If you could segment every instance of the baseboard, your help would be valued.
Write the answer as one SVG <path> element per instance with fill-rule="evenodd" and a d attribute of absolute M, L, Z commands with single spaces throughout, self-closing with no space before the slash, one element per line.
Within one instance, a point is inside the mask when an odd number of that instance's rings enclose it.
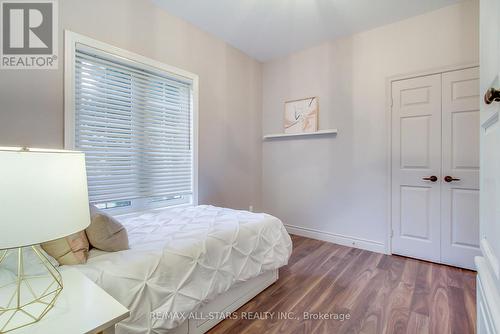
<path fill-rule="evenodd" d="M 492 249 L 487 239 L 483 238 L 480 243 L 480 245 L 481 251 L 489 267 L 497 280 L 500 280 L 500 266 L 499 262 Z"/>
<path fill-rule="evenodd" d="M 484 257 L 476 257 L 475 260 L 478 275 L 477 276 L 477 334 L 496 334 L 500 332 L 500 293 L 497 288 L 497 284 L 495 278 L 493 277 L 494 273 L 491 272 L 491 268 Z"/>
<path fill-rule="evenodd" d="M 289 233 L 301 236 L 319 240 L 362 249 L 375 252 L 380 253 L 386 254 L 386 246 L 384 243 L 370 240 L 342 235 L 324 231 L 290 225 L 285 224 L 286 229 Z"/>

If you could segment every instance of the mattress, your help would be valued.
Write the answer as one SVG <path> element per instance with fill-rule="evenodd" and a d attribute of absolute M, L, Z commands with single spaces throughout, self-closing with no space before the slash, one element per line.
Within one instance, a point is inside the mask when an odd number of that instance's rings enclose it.
<path fill-rule="evenodd" d="M 182 324 L 185 318 L 178 314 L 187 315 L 196 310 L 203 304 L 229 289 L 238 282 L 244 282 L 263 273 L 286 265 L 291 254 L 292 246 L 291 240 L 280 220 L 270 215 L 204 205 L 194 207 L 174 208 L 147 212 L 132 216 L 118 218 L 128 231 L 130 249 L 125 251 L 109 253 L 92 250 L 87 264 L 75 266 L 131 311 L 131 316 L 117 325 L 116 330 L 117 334 L 150 333 L 164 333 Z"/>

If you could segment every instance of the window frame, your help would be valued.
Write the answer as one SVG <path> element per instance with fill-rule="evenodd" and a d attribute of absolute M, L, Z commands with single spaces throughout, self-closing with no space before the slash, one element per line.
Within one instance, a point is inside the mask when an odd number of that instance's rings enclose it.
<path fill-rule="evenodd" d="M 191 177 L 193 188 L 193 192 L 190 203 L 184 203 L 179 206 L 185 206 L 198 205 L 198 115 L 199 77 L 195 74 L 111 45 L 65 29 L 64 34 L 65 43 L 64 50 L 65 59 L 64 60 L 64 149 L 75 150 L 75 115 L 76 111 L 75 88 L 76 66 L 75 55 L 78 44 L 92 48 L 119 58 L 124 62 L 135 66 L 140 65 L 150 71 L 162 73 L 168 73 L 169 76 L 183 80 L 188 80 L 192 82 L 191 132 L 192 158 L 193 164 Z M 109 212 L 118 214 L 142 211 L 148 208 L 153 209 L 157 209 L 163 207 L 171 207 L 180 205 L 174 201 L 171 205 L 165 205 L 161 202 L 151 203 L 147 206 L 142 203 L 123 208 L 105 209 Z"/>

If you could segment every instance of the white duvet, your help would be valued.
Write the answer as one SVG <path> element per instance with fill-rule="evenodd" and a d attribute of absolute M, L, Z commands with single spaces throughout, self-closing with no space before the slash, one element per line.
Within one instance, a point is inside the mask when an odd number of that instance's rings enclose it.
<path fill-rule="evenodd" d="M 156 314 L 169 314 L 168 312 L 191 312 L 196 310 L 205 302 L 226 291 L 236 283 L 248 280 L 266 271 L 278 268 L 287 264 L 292 248 L 291 240 L 280 220 L 267 214 L 247 212 L 209 206 L 198 206 L 185 208 L 175 208 L 145 213 L 137 216 L 119 219 L 128 231 L 130 250 L 112 253 L 91 251 L 91 256 L 87 263 L 76 267 L 104 289 L 131 311 L 131 316 L 116 327 L 117 333 L 163 333 L 180 325 L 183 320 L 179 317 L 151 317 L 152 311 Z"/>

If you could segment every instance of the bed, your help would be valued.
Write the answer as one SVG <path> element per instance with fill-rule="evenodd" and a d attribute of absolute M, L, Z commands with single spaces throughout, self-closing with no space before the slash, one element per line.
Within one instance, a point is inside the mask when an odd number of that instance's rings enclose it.
<path fill-rule="evenodd" d="M 270 215 L 203 205 L 199 206 L 157 210 L 129 216 L 117 217 L 128 230 L 130 249 L 126 251 L 108 253 L 91 249 L 88 263 L 74 266 L 99 285 L 131 311 L 131 316 L 117 325 L 115 330 L 117 334 L 154 333 L 203 333 L 222 320 L 226 312 L 232 312 L 277 280 L 279 268 L 287 264 L 292 248 L 291 240 L 280 220 Z"/>

